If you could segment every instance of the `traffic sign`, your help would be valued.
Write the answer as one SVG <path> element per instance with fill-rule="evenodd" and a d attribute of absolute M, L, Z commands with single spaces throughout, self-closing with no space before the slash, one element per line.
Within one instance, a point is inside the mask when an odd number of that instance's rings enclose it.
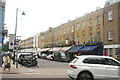
<path fill-rule="evenodd" d="M 4 47 L 3 46 L 3 39 L 4 38 L 0 37 L 0 48 Z"/>
<path fill-rule="evenodd" d="M 2 47 L 2 43 L 0 43 L 0 47 Z"/>
<path fill-rule="evenodd" d="M 13 44 L 11 41 L 10 45 L 12 46 Z"/>
<path fill-rule="evenodd" d="M 9 49 L 14 49 L 14 43 L 15 35 L 13 34 L 9 34 Z"/>

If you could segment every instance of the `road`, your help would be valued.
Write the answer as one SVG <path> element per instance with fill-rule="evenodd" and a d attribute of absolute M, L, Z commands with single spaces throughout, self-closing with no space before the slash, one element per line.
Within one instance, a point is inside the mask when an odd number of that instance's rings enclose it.
<path fill-rule="evenodd" d="M 42 68 L 68 68 L 68 62 L 62 62 L 52 61 L 44 59 L 38 59 L 38 63 L 41 69 Z"/>
<path fill-rule="evenodd" d="M 68 64 L 68 62 L 62 62 L 52 61 L 44 59 L 38 59 L 38 62 L 39 68 L 32 66 L 34 67 L 30 67 L 30 69 L 34 71 L 34 74 L 43 74 L 46 75 L 44 74 L 49 75 L 63 75 L 67 76 Z"/>

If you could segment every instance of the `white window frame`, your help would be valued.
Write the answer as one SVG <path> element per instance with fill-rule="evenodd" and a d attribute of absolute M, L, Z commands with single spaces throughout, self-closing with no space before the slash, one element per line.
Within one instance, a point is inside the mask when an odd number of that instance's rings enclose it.
<path fill-rule="evenodd" d="M 113 11 L 112 10 L 108 12 L 108 19 L 109 21 L 113 20 Z"/>
<path fill-rule="evenodd" d="M 110 30 L 108 32 L 108 40 L 113 40 L 113 32 L 114 31 Z"/>

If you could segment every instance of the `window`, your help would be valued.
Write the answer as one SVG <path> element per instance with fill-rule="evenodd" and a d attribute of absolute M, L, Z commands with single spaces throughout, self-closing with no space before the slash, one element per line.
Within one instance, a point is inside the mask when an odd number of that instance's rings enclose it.
<path fill-rule="evenodd" d="M 118 55 L 119 53 L 119 52 L 118 48 L 115 48 L 115 54 Z"/>
<path fill-rule="evenodd" d="M 90 24 L 90 28 L 92 28 L 92 22 L 93 24 L 92 19 L 89 19 Z"/>
<path fill-rule="evenodd" d="M 77 32 L 79 30 L 80 26 L 79 22 L 78 24 L 77 22 Z"/>
<path fill-rule="evenodd" d="M 83 63 L 94 64 L 105 64 L 105 62 L 103 58 L 96 58 L 92 57 L 94 58 L 88 58 L 84 59 Z"/>
<path fill-rule="evenodd" d="M 90 39 L 92 42 L 93 37 L 92 33 L 90 33 Z"/>
<path fill-rule="evenodd" d="M 119 66 L 120 66 L 120 63 L 116 62 L 116 61 L 111 59 L 105 58 L 105 61 L 106 65 Z"/>
<path fill-rule="evenodd" d="M 113 54 L 113 49 L 111 47 L 109 50 L 109 56 L 111 56 L 112 58 Z"/>
<path fill-rule="evenodd" d="M 100 41 L 101 40 L 100 33 L 101 32 L 97 32 L 97 41 Z"/>
<path fill-rule="evenodd" d="M 112 40 L 113 38 L 113 32 L 114 31 L 110 30 L 108 32 L 108 40 Z"/>
<path fill-rule="evenodd" d="M 82 35 L 82 41 L 85 42 L 85 35 Z"/>
<path fill-rule="evenodd" d="M 60 30 L 60 34 L 62 34 L 62 30 Z"/>
<path fill-rule="evenodd" d="M 97 16 L 97 25 L 100 25 L 100 16 Z"/>
<path fill-rule="evenodd" d="M 71 32 L 74 32 L 74 26 L 72 26 L 72 28 Z"/>
<path fill-rule="evenodd" d="M 79 42 L 79 36 L 77 36 L 76 39 L 76 43 L 78 46 Z"/>
<path fill-rule="evenodd" d="M 82 30 L 84 30 L 85 22 L 83 20 L 82 25 Z"/>
<path fill-rule="evenodd" d="M 66 30 L 64 27 L 64 35 L 66 31 Z"/>
<path fill-rule="evenodd" d="M 70 30 L 68 26 L 68 34 Z"/>
<path fill-rule="evenodd" d="M 110 11 L 108 13 L 108 19 L 109 21 L 113 20 L 113 13 L 114 12 Z"/>

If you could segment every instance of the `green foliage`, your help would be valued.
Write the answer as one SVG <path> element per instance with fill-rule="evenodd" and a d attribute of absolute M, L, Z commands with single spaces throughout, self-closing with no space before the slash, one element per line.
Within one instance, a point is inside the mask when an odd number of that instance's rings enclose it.
<path fill-rule="evenodd" d="M 5 52 L 9 51 L 9 41 L 4 44 L 4 49 L 3 47 L 2 51 Z"/>

